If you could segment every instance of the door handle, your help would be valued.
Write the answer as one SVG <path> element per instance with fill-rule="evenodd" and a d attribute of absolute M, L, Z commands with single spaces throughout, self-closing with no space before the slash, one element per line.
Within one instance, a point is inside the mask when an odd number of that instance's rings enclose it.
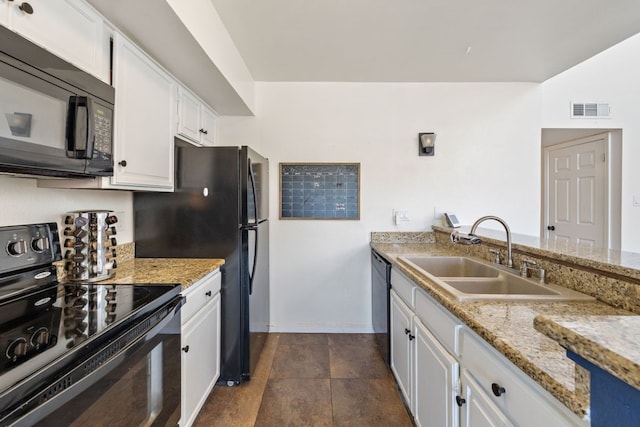
<path fill-rule="evenodd" d="M 555 229 L 555 226 L 551 225 L 552 226 L 548 226 L 547 229 L 547 230 L 552 231 L 556 230 Z"/>

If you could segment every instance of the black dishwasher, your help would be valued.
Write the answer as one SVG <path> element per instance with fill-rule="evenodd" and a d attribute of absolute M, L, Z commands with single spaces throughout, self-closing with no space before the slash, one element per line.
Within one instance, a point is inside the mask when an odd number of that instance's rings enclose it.
<path fill-rule="evenodd" d="M 386 363 L 390 365 L 390 336 L 389 332 L 390 318 L 390 294 L 391 284 L 390 280 L 391 270 L 391 263 L 384 258 L 372 249 L 371 254 L 372 299 L 372 324 L 378 346 L 381 353 Z"/>

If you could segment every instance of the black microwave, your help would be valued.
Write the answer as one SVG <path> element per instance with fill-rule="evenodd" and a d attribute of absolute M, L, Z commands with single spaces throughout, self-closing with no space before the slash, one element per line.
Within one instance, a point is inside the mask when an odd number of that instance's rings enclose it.
<path fill-rule="evenodd" d="M 57 177 L 92 177 L 113 175 L 113 119 L 115 92 L 113 87 L 61 59 L 0 25 L 0 131 L 0 173 Z"/>

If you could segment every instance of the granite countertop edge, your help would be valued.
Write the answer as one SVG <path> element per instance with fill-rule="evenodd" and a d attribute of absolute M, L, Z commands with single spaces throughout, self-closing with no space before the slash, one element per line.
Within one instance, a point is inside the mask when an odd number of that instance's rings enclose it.
<path fill-rule="evenodd" d="M 549 303 L 525 302 L 462 302 L 458 301 L 418 271 L 414 271 L 411 267 L 397 260 L 398 256 L 418 255 L 437 256 L 452 255 L 449 251 L 433 243 L 395 243 L 371 242 L 370 246 L 390 261 L 393 265 L 415 282 L 425 291 L 439 302 L 466 325 L 578 416 L 583 419 L 589 407 L 589 399 L 588 382 L 585 390 L 583 385 L 574 383 L 574 379 L 568 377 L 567 372 L 575 372 L 577 367 L 574 362 L 567 358 L 565 351 L 554 339 L 533 328 L 535 315 L 555 314 L 569 307 L 587 314 L 633 315 L 600 302 Z M 491 325 L 491 314 L 494 309 L 500 313 L 502 309 L 508 316 L 510 306 L 514 309 L 511 314 L 515 317 L 518 310 L 525 314 L 525 330 L 518 329 L 519 337 L 510 336 L 508 331 Z M 527 348 L 513 343 L 524 340 L 539 342 L 544 351 L 543 355 L 527 352 Z M 559 370 L 555 365 L 562 365 Z M 554 304 L 559 308 L 553 310 Z"/>
<path fill-rule="evenodd" d="M 555 340 L 563 347 L 578 355 L 622 381 L 639 390 L 640 390 L 640 355 L 629 350 L 629 342 L 635 342 L 636 338 L 634 332 L 640 328 L 640 316 L 548 316 L 540 315 L 533 320 L 535 329 Z"/>

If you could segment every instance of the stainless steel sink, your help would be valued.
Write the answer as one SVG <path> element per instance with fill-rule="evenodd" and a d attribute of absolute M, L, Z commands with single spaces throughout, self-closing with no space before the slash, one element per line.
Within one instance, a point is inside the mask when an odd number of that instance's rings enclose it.
<path fill-rule="evenodd" d="M 551 284 L 541 284 L 480 261 L 464 257 L 399 257 L 400 261 L 411 267 L 424 275 L 431 281 L 442 288 L 460 301 L 487 300 L 553 301 L 592 301 L 596 298 L 563 287 Z"/>

